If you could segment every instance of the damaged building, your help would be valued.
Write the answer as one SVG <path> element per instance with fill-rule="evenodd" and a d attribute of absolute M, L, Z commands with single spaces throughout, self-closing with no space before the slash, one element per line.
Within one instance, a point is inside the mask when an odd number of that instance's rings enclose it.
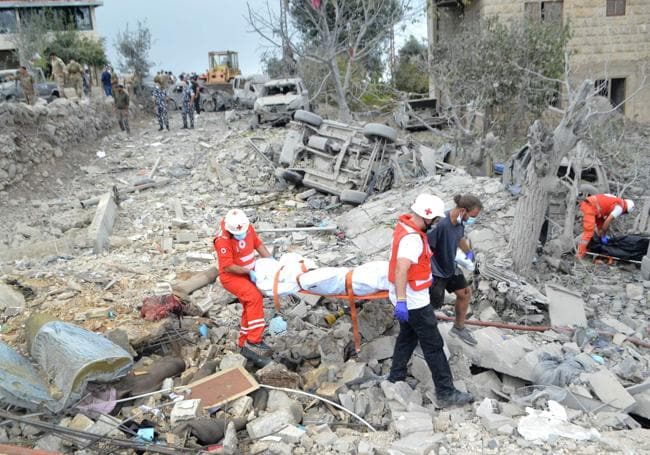
<path fill-rule="evenodd" d="M 474 0 L 467 2 L 460 0 L 434 0 L 429 2 L 428 19 L 428 38 L 430 47 L 452 35 L 462 21 L 476 21 L 495 18 L 508 24 L 523 20 L 570 25 L 571 38 L 568 44 L 571 78 L 575 81 L 590 79 L 594 81 L 600 94 L 610 99 L 613 106 L 620 106 L 619 110 L 632 120 L 646 123 L 650 122 L 650 89 L 645 78 L 647 61 L 650 55 L 650 2 L 638 0 L 568 0 L 563 1 L 517 0 Z M 435 87 L 430 83 L 431 96 L 435 96 Z"/>

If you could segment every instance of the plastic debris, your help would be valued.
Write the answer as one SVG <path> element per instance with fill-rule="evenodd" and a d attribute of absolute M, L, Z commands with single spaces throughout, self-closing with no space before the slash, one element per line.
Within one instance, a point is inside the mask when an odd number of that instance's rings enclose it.
<path fill-rule="evenodd" d="M 595 428 L 586 429 L 577 425 L 570 423 L 564 407 L 551 399 L 548 403 L 548 410 L 537 410 L 527 407 L 525 411 L 529 414 L 521 418 L 518 424 L 517 430 L 527 441 L 537 441 L 535 440 L 547 441 L 554 437 L 563 437 L 581 441 L 584 440 L 597 440 L 601 437 L 599 433 Z"/>

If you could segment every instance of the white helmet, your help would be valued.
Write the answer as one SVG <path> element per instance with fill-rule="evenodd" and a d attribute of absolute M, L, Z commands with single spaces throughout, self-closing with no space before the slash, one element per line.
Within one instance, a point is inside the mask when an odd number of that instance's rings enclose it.
<path fill-rule="evenodd" d="M 232 209 L 227 212 L 225 219 L 225 227 L 227 231 L 234 235 L 241 235 L 247 232 L 250 223 L 246 215 L 242 210 L 238 209 Z"/>
<path fill-rule="evenodd" d="M 627 208 L 626 212 L 628 213 L 632 213 L 634 210 L 635 206 L 634 202 L 630 199 L 625 199 L 625 203 Z"/>
<path fill-rule="evenodd" d="M 436 196 L 429 194 L 419 194 L 410 209 L 422 218 L 429 220 L 439 217 L 444 217 L 444 204 L 442 200 Z"/>

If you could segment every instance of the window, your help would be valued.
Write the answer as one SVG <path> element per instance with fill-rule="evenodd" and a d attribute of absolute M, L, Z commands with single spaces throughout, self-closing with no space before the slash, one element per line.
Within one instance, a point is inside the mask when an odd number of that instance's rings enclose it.
<path fill-rule="evenodd" d="M 531 1 L 524 4 L 524 11 L 526 19 L 532 22 L 562 25 L 563 5 L 563 1 Z"/>
<path fill-rule="evenodd" d="M 606 0 L 606 16 L 621 16 L 625 15 L 626 0 Z"/>
<path fill-rule="evenodd" d="M 614 79 L 602 80 L 597 80 L 595 83 L 595 88 L 598 95 L 605 97 L 609 99 L 613 107 L 618 106 L 618 110 L 622 113 L 624 113 L 624 106 L 626 86 L 626 78 L 612 78 Z"/>
<path fill-rule="evenodd" d="M 51 29 L 55 31 L 60 31 L 69 29 L 81 31 L 92 30 L 91 10 L 90 7 L 59 7 L 49 8 L 31 7 L 29 8 L 20 8 L 20 14 L 21 20 L 28 20 L 35 15 L 45 15 L 46 18 L 51 19 Z"/>
<path fill-rule="evenodd" d="M 14 9 L 2 9 L 0 12 L 0 34 L 14 33 L 16 30 L 16 15 Z"/>
<path fill-rule="evenodd" d="M 19 65 L 16 55 L 16 53 L 10 50 L 0 50 L 0 70 L 17 68 Z"/>

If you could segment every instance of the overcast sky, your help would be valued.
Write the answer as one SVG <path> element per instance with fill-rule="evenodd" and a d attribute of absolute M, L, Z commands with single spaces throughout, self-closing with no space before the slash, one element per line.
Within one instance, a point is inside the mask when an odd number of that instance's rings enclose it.
<path fill-rule="evenodd" d="M 249 27 L 244 17 L 247 11 L 246 0 L 104 0 L 104 5 L 96 9 L 97 28 L 99 35 L 105 38 L 109 60 L 116 66 L 118 61 L 115 46 L 115 39 L 118 31 L 124 30 L 127 22 L 131 28 L 136 26 L 138 20 L 145 21 L 152 34 L 152 47 L 150 56 L 154 64 L 154 73 L 159 69 L 169 70 L 176 74 L 195 71 L 199 74 L 207 69 L 209 51 L 226 50 L 238 51 L 241 70 L 245 74 L 261 73 L 260 58 L 266 48 L 260 37 L 249 31 Z M 420 38 L 426 38 L 426 26 L 423 19 L 421 23 L 409 26 L 406 32 L 398 32 L 398 42 L 402 40 L 404 35 L 412 33 Z M 250 0 L 250 4 L 260 8 L 266 4 L 266 0 Z M 271 4 L 278 0 L 270 0 Z"/>

